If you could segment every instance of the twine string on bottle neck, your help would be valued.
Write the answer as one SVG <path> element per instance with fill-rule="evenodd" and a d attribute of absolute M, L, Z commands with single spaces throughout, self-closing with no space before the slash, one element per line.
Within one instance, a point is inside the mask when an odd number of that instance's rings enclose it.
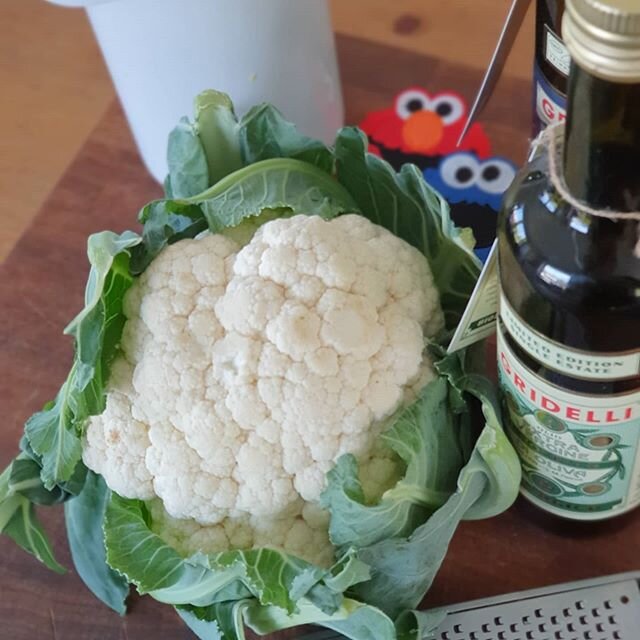
<path fill-rule="evenodd" d="M 563 200 L 581 212 L 592 216 L 614 220 L 632 220 L 640 222 L 640 212 L 627 212 L 604 209 L 596 209 L 575 197 L 570 191 L 564 179 L 563 170 L 563 145 L 565 128 L 564 124 L 558 124 L 546 128 L 533 143 L 534 151 L 540 147 L 546 148 L 549 156 L 549 170 L 552 183 L 554 187 Z M 634 250 L 635 257 L 640 258 L 640 223 L 637 227 L 637 240 Z"/>

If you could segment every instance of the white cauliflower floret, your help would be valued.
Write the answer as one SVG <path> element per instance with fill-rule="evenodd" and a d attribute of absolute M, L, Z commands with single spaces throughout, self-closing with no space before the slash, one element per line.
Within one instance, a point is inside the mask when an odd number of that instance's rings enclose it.
<path fill-rule="evenodd" d="M 86 436 L 83 458 L 86 466 L 106 477 L 110 488 L 126 498 L 147 500 L 155 496 L 151 475 L 144 463 L 144 457 L 150 444 L 147 425 L 132 418 L 131 401 L 132 390 L 131 381 L 132 373 L 130 365 L 123 359 L 114 361 L 110 378 L 110 390 L 107 395 L 105 412 L 92 418 Z"/>
<path fill-rule="evenodd" d="M 230 550 L 242 550 L 254 548 L 266 548 L 283 549 L 319 566 L 329 567 L 333 561 L 333 550 L 328 535 L 328 514 L 317 505 L 307 504 L 301 509 L 299 514 L 284 518 L 251 517 L 244 515 L 237 518 L 227 518 L 218 525 L 203 525 L 192 519 L 175 519 L 167 513 L 160 500 L 156 499 L 148 503 L 152 518 L 152 529 L 183 556 L 187 557 L 197 552 L 210 553 L 217 553 Z"/>
<path fill-rule="evenodd" d="M 207 235 L 197 240 L 184 240 L 166 248 L 133 285 L 123 301 L 127 319 L 122 338 L 122 358 L 115 363 L 109 385 L 106 411 L 89 422 L 84 453 L 85 464 L 103 475 L 109 487 L 126 497 L 159 498 L 167 514 L 163 522 L 179 519 L 186 541 L 181 548 L 195 549 L 209 539 L 217 550 L 236 547 L 238 538 L 227 534 L 230 526 L 248 546 L 280 546 L 303 557 L 326 558 L 330 551 L 324 516 L 310 515 L 325 485 L 325 476 L 342 453 L 354 453 L 385 485 L 397 470 L 387 453 L 377 454 L 372 448 L 388 417 L 434 376 L 429 359 L 423 354 L 424 339 L 442 329 L 443 318 L 428 262 L 415 248 L 360 216 L 348 215 L 329 221 L 302 215 L 263 224 L 244 248 L 223 235 Z"/>
<path fill-rule="evenodd" d="M 377 441 L 369 456 L 359 461 L 358 473 L 366 503 L 372 503 L 380 499 L 387 490 L 392 488 L 400 478 L 402 464 L 398 456 L 388 447 Z"/>

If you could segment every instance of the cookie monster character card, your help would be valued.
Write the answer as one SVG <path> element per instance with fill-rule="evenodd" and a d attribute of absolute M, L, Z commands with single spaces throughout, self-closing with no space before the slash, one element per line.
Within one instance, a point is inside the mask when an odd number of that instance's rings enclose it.
<path fill-rule="evenodd" d="M 476 241 L 475 252 L 482 261 L 486 260 L 496 234 L 497 214 L 500 208 L 503 195 L 515 177 L 517 167 L 508 158 L 491 155 L 491 143 L 482 125 L 475 122 L 458 145 L 468 112 L 467 104 L 460 95 L 452 91 L 433 93 L 419 87 L 412 87 L 397 94 L 392 107 L 369 113 L 359 125 L 369 137 L 369 151 L 383 158 L 396 168 L 407 162 L 415 164 L 422 170 L 426 181 L 450 202 L 452 220 L 459 226 L 471 228 Z"/>

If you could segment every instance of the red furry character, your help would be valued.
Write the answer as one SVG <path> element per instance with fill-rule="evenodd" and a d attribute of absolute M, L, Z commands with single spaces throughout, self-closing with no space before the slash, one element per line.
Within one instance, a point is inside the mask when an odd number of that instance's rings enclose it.
<path fill-rule="evenodd" d="M 422 167 L 436 166 L 442 157 L 457 151 L 472 151 L 481 159 L 491 156 L 491 146 L 488 138 L 481 125 L 477 123 L 471 127 L 459 147 L 457 143 L 466 121 L 467 107 L 463 97 L 453 92 L 444 92 L 431 95 L 422 88 L 412 87 L 399 94 L 395 99 L 393 107 L 368 114 L 360 125 L 369 138 L 370 144 L 370 151 L 387 159 L 395 166 L 410 160 Z"/>

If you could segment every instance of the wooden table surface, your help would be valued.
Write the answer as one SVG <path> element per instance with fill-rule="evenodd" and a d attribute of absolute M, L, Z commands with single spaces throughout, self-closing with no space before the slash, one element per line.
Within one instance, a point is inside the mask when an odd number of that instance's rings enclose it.
<path fill-rule="evenodd" d="M 71 341 L 61 336 L 62 328 L 80 307 L 87 268 L 84 239 L 95 230 L 136 228 L 135 215 L 141 205 L 161 191 L 141 165 L 119 108 L 114 102 L 0 271 L 0 402 L 4 412 L 0 433 L 0 463 L 3 467 L 15 453 L 24 420 L 54 394 L 66 374 L 71 358 Z M 640 512 L 610 522 L 586 526 L 553 521 L 520 500 L 508 513 L 490 520 L 463 524 L 457 532 L 444 565 L 422 606 L 434 606 L 550 584 L 639 568 Z M 122 619 L 94 600 L 71 569 L 64 577 L 51 573 L 5 538 L 0 541 L 0 637 L 15 640 L 145 640 L 178 640 L 192 637 L 169 608 L 145 598 L 133 598 L 130 615 Z M 478 71 L 402 50 L 347 37 L 339 37 L 338 48 L 349 122 L 357 122 L 368 110 L 386 106 L 395 92 L 411 84 L 455 89 L 470 99 L 479 79 Z M 530 85 L 525 80 L 505 79 L 484 119 L 497 153 L 523 160 L 530 121 Z M 69 568 L 61 509 L 48 509 L 42 517 L 54 540 L 59 559 Z M 295 632 L 277 637 L 297 637 Z"/>
<path fill-rule="evenodd" d="M 43 0 L 0 0 L 0 24 L 3 28 L 0 44 L 0 85 L 3 89 L 0 104 L 0 262 L 4 260 L 113 100 L 114 89 L 84 10 L 61 7 Z M 333 27 L 336 33 L 445 59 L 480 71 L 487 63 L 512 0 L 349 0 L 326 0 L 330 3 Z M 530 76 L 533 35 L 533 15 L 529 15 L 507 62 L 505 73 L 522 79 Z"/>

